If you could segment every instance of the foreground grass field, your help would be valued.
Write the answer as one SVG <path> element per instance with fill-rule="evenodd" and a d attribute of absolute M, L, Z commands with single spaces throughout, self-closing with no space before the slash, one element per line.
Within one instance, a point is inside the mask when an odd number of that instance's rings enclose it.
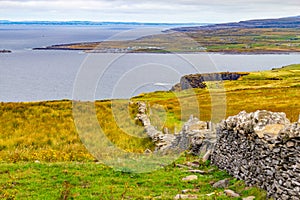
<path fill-rule="evenodd" d="M 76 130 L 72 113 L 72 101 L 61 101 L 26 103 L 0 103 L 0 198 L 5 199 L 125 199 L 171 199 L 183 189 L 201 189 L 196 193 L 203 195 L 216 192 L 212 197 L 203 196 L 199 199 L 230 199 L 222 194 L 221 190 L 212 188 L 210 183 L 229 177 L 226 173 L 216 170 L 200 177 L 197 181 L 186 183 L 181 181 L 182 177 L 189 175 L 185 170 L 179 169 L 172 164 L 152 173 L 144 174 L 122 173 L 96 163 L 95 158 L 89 153 L 81 142 Z M 170 130 L 179 130 L 183 121 L 187 120 L 192 114 L 205 121 L 213 119 L 218 120 L 238 113 L 242 110 L 253 111 L 260 109 L 265 109 L 278 112 L 285 112 L 291 121 L 297 121 L 300 110 L 299 102 L 300 94 L 300 65 L 292 65 L 284 68 L 261 72 L 253 72 L 237 81 L 214 82 L 208 83 L 209 88 L 183 91 L 178 93 L 166 92 L 157 92 L 149 94 L 143 94 L 132 99 L 132 101 L 146 101 L 151 109 L 152 119 L 156 126 L 162 129 L 166 126 Z M 153 149 L 153 145 L 148 138 L 143 137 L 143 129 L 139 126 L 132 126 L 137 107 L 124 100 L 116 100 L 112 101 L 96 101 L 95 106 L 99 123 L 109 139 L 115 144 L 126 151 L 140 153 L 148 149 Z M 230 187 L 244 196 L 254 195 L 259 199 L 265 199 L 265 193 L 255 188 L 248 188 L 239 181 L 232 179 Z M 184 154 L 180 159 L 174 162 L 183 163 L 196 159 Z M 208 170 L 212 168 L 205 163 L 199 169 Z"/>
<path fill-rule="evenodd" d="M 180 180 L 190 174 L 186 170 L 174 167 L 175 164 L 165 167 L 160 170 L 145 174 L 141 174 L 117 172 L 109 168 L 102 165 L 90 162 L 81 163 L 75 162 L 53 163 L 37 163 L 27 162 L 15 164 L 2 163 L 0 166 L 0 198 L 3 199 L 117 199 L 174 199 L 176 194 L 180 194 L 182 190 L 191 189 L 196 189 L 196 192 L 189 192 L 199 195 L 199 199 L 233 199 L 225 196 L 222 188 L 218 189 L 212 187 L 211 184 L 226 178 L 230 180 L 229 188 L 237 192 L 244 197 L 253 195 L 257 197 L 256 199 L 266 199 L 266 192 L 254 187 L 246 187 L 243 182 L 232 178 L 226 173 L 215 169 L 204 164 L 199 168 L 205 170 L 214 170 L 205 175 L 198 175 L 198 180 L 187 182 Z M 185 157 L 175 162 L 177 163 L 191 161 L 189 157 Z M 212 194 L 208 197 L 206 194 Z"/>

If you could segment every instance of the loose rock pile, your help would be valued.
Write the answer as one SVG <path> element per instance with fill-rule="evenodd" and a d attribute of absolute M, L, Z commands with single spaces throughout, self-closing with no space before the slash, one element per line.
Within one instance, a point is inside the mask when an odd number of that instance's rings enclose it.
<path fill-rule="evenodd" d="M 211 163 L 227 171 L 236 178 L 244 180 L 250 186 L 257 185 L 268 191 L 268 196 L 277 199 L 299 199 L 300 189 L 300 123 L 295 123 L 291 124 L 284 113 L 276 113 L 265 111 L 259 111 L 252 113 L 242 112 L 236 116 L 230 117 L 219 124 L 217 130 L 217 140 L 214 151 L 211 157 Z"/>

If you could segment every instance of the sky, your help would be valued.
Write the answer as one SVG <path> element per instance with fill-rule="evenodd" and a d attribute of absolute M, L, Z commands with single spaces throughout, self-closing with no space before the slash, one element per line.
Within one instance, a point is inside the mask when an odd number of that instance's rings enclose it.
<path fill-rule="evenodd" d="M 210 23 L 231 22 L 252 19 L 275 18 L 300 15 L 300 0 L 221 0 L 131 0 L 0 0 L 0 20 L 22 21 L 33 20 L 44 21 L 42 20 L 53 21 L 70 21 L 74 20 L 85 21 L 142 22 L 187 23 L 195 22 L 196 23 Z"/>

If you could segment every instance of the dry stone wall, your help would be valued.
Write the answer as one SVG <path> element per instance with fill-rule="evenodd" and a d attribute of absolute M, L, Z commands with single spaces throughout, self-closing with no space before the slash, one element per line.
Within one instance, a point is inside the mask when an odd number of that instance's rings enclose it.
<path fill-rule="evenodd" d="M 191 150 L 191 153 L 198 155 L 204 155 L 208 152 L 212 152 L 213 147 L 216 140 L 216 135 L 213 126 L 210 122 L 204 122 L 192 116 L 190 118 L 184 125 L 182 129 L 179 133 L 169 134 L 164 133 L 158 130 L 151 124 L 150 119 L 147 113 L 147 105 L 143 102 L 138 102 L 138 113 L 135 120 L 139 120 L 143 125 L 145 129 L 146 134 L 152 139 L 156 146 L 155 151 L 160 153 L 177 152 L 181 152 L 187 150 Z"/>
<path fill-rule="evenodd" d="M 244 180 L 250 186 L 256 185 L 264 189 L 268 192 L 268 196 L 277 199 L 281 199 L 285 200 L 289 199 L 296 200 L 300 200 L 300 123 L 290 123 L 284 113 L 276 113 L 265 111 L 259 111 L 252 113 L 242 112 L 236 116 L 230 117 L 219 124 L 217 130 L 217 141 L 211 157 L 211 163 L 227 171 L 236 178 Z"/>
<path fill-rule="evenodd" d="M 136 119 L 142 122 L 149 137 L 152 138 L 156 145 L 155 152 L 166 153 L 170 150 L 185 150 L 189 149 L 194 155 L 205 155 L 204 158 L 211 158 L 211 163 L 219 168 L 225 170 L 235 177 L 245 181 L 247 185 L 260 187 L 264 189 L 268 192 L 268 196 L 281 200 L 300 200 L 300 117 L 298 122 L 294 123 L 290 123 L 285 114 L 266 111 L 258 111 L 251 113 L 242 112 L 235 116 L 230 117 L 217 125 L 216 130 L 209 122 L 202 122 L 192 116 L 184 125 L 179 134 L 166 134 L 157 130 L 153 127 L 147 114 L 147 107 L 145 103 L 139 101 L 139 113 Z"/>

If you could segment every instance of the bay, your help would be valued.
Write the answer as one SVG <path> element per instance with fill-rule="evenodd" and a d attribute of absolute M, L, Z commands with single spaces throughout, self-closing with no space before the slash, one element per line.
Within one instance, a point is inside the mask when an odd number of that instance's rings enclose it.
<path fill-rule="evenodd" d="M 107 53 L 101 54 L 88 54 L 77 51 L 33 51 L 32 48 L 56 44 L 89 41 L 100 41 L 110 39 L 133 39 L 145 35 L 158 33 L 169 27 L 147 27 L 143 29 L 137 29 L 133 27 L 63 27 L 45 27 L 41 26 L 31 27 L 23 26 L 0 26 L 0 49 L 10 49 L 14 52 L 10 54 L 0 54 L 0 102 L 21 102 L 68 99 L 90 100 L 95 99 L 128 98 L 142 93 L 160 90 L 169 90 L 175 83 L 179 82 L 181 76 L 188 74 L 227 71 L 253 71 L 266 70 L 291 64 L 300 63 L 300 54 L 241 55 L 229 55 L 204 53 L 194 54 L 136 54 L 132 53 L 124 54 L 111 54 Z"/>

